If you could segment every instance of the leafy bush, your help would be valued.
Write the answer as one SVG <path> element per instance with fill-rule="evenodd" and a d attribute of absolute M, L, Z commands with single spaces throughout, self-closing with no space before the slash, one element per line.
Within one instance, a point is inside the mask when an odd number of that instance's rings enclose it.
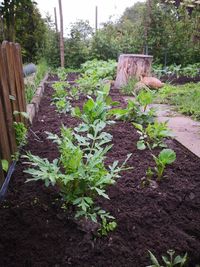
<path fill-rule="evenodd" d="M 48 133 L 48 139 L 50 139 L 57 144 L 60 154 L 59 159 L 55 159 L 51 164 L 47 159 L 42 159 L 29 153 L 24 157 L 28 159 L 32 168 L 28 168 L 25 172 L 32 175 L 32 178 L 28 179 L 26 182 L 42 180 L 46 186 L 53 185 L 57 185 L 64 200 L 69 205 L 74 205 L 76 208 L 76 217 L 83 216 L 97 222 L 98 217 L 111 219 L 113 217 L 102 211 L 99 207 L 95 207 L 94 201 L 97 195 L 109 199 L 109 197 L 105 191 L 108 186 L 114 184 L 120 173 L 124 168 L 124 166 L 130 155 L 129 155 L 124 163 L 119 167 L 118 161 L 116 161 L 107 169 L 104 164 L 105 155 L 112 146 L 110 145 L 103 145 L 110 141 L 110 136 L 109 136 L 101 130 L 105 127 L 105 123 L 100 122 L 94 125 L 94 134 L 87 134 L 86 136 L 82 136 L 63 126 L 61 129 L 61 138 L 54 134 Z"/>
<path fill-rule="evenodd" d="M 128 103 L 126 109 L 121 109 L 119 108 L 110 110 L 110 114 L 115 116 L 118 119 L 134 122 L 144 125 L 150 123 L 154 121 L 155 114 L 155 110 L 151 107 L 148 111 L 147 109 L 147 105 L 151 103 L 152 99 L 151 94 L 150 92 L 142 91 L 141 91 L 136 98 L 137 99 L 132 100 L 128 100 Z"/>

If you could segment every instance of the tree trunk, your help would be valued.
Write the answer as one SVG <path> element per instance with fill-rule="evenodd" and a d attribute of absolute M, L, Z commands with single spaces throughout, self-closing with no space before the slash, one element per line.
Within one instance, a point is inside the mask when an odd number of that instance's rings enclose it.
<path fill-rule="evenodd" d="M 151 73 L 151 65 L 153 58 L 153 57 L 148 55 L 132 54 L 123 54 L 119 56 L 117 71 L 117 76 L 115 82 L 115 86 L 116 88 L 120 88 L 128 83 L 129 78 L 135 78 L 139 80 L 141 75 L 149 76 Z"/>
<path fill-rule="evenodd" d="M 62 8 L 62 4 L 61 0 L 57 0 L 59 1 L 59 5 L 60 19 L 60 55 L 61 63 L 61 67 L 64 67 L 64 45 L 63 30 L 63 19 Z"/>

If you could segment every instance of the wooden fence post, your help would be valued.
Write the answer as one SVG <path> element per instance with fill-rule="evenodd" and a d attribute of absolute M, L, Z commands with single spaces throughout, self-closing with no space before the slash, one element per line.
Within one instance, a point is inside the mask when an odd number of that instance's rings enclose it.
<path fill-rule="evenodd" d="M 0 79 L 2 87 L 1 85 L 0 90 L 1 88 L 0 96 L 2 99 L 1 103 L 4 111 L 5 119 L 7 130 L 7 135 L 8 137 L 11 154 L 14 154 L 17 150 L 16 142 L 15 133 L 13 125 L 13 115 L 10 98 L 10 92 L 8 83 L 8 79 L 5 67 L 8 64 L 4 47 L 1 47 L 0 52 Z"/>

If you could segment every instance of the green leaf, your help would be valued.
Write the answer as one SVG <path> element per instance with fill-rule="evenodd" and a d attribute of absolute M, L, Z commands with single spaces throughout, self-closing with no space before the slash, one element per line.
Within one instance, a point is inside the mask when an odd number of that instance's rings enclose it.
<path fill-rule="evenodd" d="M 176 153 L 171 149 L 164 149 L 159 153 L 158 157 L 159 161 L 161 161 L 164 165 L 173 163 L 175 161 L 176 157 Z"/>
<path fill-rule="evenodd" d="M 148 250 L 149 254 L 150 254 L 150 258 L 152 262 L 154 265 L 153 266 L 157 267 L 161 267 L 158 261 L 151 251 Z"/>
<path fill-rule="evenodd" d="M 9 166 L 9 162 L 7 160 L 3 159 L 4 160 L 1 160 L 2 165 L 2 169 L 6 172 L 8 171 Z"/>
<path fill-rule="evenodd" d="M 140 124 L 132 122 L 133 126 L 141 132 L 143 132 L 143 126 Z"/>
<path fill-rule="evenodd" d="M 146 146 L 143 140 L 141 140 L 137 142 L 137 149 L 141 150 L 145 150 L 146 148 Z"/>

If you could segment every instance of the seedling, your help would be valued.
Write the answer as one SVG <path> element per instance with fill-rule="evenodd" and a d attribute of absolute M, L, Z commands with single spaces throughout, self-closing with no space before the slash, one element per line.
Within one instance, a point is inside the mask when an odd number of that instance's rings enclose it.
<path fill-rule="evenodd" d="M 173 266 L 181 267 L 185 266 L 185 265 L 187 261 L 187 253 L 182 257 L 179 255 L 174 258 L 175 251 L 173 250 L 168 250 L 167 252 L 168 256 L 162 256 L 162 259 L 165 265 L 160 265 L 159 261 L 157 259 L 151 251 L 148 251 L 149 253 L 152 264 L 146 267 L 175 267 Z"/>
<path fill-rule="evenodd" d="M 167 122 L 159 122 L 155 121 L 154 123 L 148 125 L 146 128 L 141 125 L 142 124 L 132 123 L 133 125 L 137 130 L 140 136 L 139 140 L 137 143 L 137 147 L 139 150 L 143 150 L 147 147 L 151 150 L 157 147 L 166 147 L 166 145 L 164 142 L 165 139 L 173 136 L 172 132 L 169 129 L 167 125 Z"/>
<path fill-rule="evenodd" d="M 17 146 L 24 146 L 26 144 L 27 140 L 27 129 L 24 123 L 22 122 L 14 122 L 14 126 L 16 139 Z"/>
<path fill-rule="evenodd" d="M 160 181 L 163 176 L 164 171 L 166 167 L 166 165 L 172 164 L 175 161 L 176 157 L 176 153 L 171 149 L 163 149 L 159 154 L 157 157 L 154 155 L 152 155 L 154 160 L 156 164 L 155 170 L 157 175 L 157 180 Z"/>

